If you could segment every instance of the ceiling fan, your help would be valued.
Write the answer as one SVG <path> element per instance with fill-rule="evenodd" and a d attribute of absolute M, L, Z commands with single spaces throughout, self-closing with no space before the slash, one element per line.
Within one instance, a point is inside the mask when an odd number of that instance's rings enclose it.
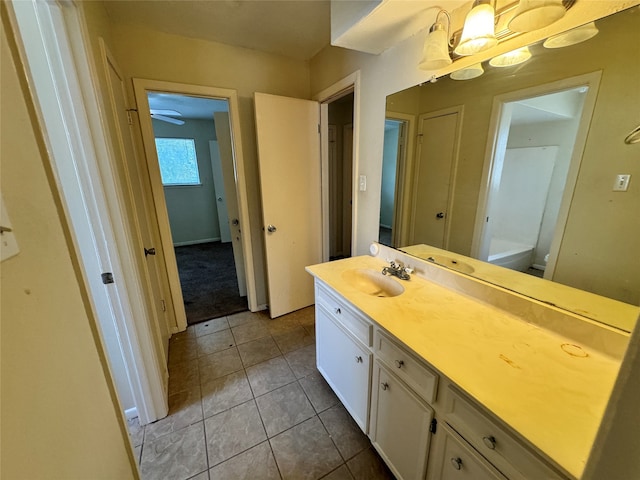
<path fill-rule="evenodd" d="M 174 110 L 156 109 L 150 109 L 151 118 L 169 123 L 176 125 L 184 125 L 185 121 L 175 117 L 180 117 L 183 115 L 179 112 Z"/>

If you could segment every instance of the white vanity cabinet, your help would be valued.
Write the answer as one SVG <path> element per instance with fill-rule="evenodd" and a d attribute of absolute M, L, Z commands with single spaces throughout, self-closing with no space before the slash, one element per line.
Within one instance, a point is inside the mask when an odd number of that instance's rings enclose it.
<path fill-rule="evenodd" d="M 501 420 L 466 394 L 463 385 L 456 384 L 435 369 L 426 356 L 419 356 L 387 328 L 382 326 L 396 320 L 390 317 L 378 320 L 372 314 L 366 315 L 320 279 L 316 278 L 316 335 L 317 367 L 361 429 L 368 435 L 376 449 L 398 480 L 568 480 L 569 476 L 552 465 L 536 448 L 512 430 Z"/>
<path fill-rule="evenodd" d="M 373 379 L 373 392 L 370 427 L 370 439 L 398 480 L 425 479 L 431 434 L 430 427 L 434 415 L 432 408 L 428 405 L 400 380 L 398 376 L 389 371 L 379 360 L 375 360 Z"/>
<path fill-rule="evenodd" d="M 430 405 L 435 400 L 438 376 L 410 353 L 405 348 L 383 332 L 376 329 L 374 336 L 374 364 L 370 426 L 370 439 L 398 480 L 425 479 L 431 438 L 431 423 L 435 414 Z"/>
<path fill-rule="evenodd" d="M 318 369 L 364 433 L 368 433 L 369 404 L 372 354 L 369 348 L 371 336 L 371 324 L 345 304 L 344 300 L 333 294 L 320 284 L 316 283 L 316 353 Z"/>

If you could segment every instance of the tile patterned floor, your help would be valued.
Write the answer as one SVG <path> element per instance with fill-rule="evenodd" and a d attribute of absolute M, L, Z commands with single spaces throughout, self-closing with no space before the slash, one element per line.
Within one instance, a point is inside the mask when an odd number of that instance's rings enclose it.
<path fill-rule="evenodd" d="M 394 480 L 391 474 L 315 367 L 314 309 L 310 307 L 273 320 L 263 313 L 246 312 L 194 325 L 171 338 L 169 358 L 169 416 L 142 428 L 133 418 L 130 429 L 143 480 L 317 480 Z"/>

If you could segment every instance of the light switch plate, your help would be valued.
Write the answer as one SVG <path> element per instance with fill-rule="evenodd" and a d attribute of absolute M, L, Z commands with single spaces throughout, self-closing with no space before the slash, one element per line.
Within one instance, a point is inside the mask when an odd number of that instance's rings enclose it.
<path fill-rule="evenodd" d="M 359 191 L 366 191 L 366 176 L 364 175 L 360 175 L 359 178 Z"/>
<path fill-rule="evenodd" d="M 19 250 L 17 243 L 8 215 L 6 211 L 4 202 L 0 194 L 0 225 L 3 231 L 0 234 L 0 261 L 3 261 L 18 254 Z"/>
<path fill-rule="evenodd" d="M 613 187 L 613 191 L 627 191 L 630 179 L 631 174 L 617 174 L 616 177 L 615 182 Z"/>

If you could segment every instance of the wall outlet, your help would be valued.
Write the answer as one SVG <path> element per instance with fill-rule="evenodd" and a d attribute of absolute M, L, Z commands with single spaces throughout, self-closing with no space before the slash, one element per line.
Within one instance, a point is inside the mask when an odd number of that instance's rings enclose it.
<path fill-rule="evenodd" d="M 627 191 L 631 175 L 629 174 L 618 174 L 617 176 L 616 174 L 615 182 L 613 187 L 613 191 Z"/>

